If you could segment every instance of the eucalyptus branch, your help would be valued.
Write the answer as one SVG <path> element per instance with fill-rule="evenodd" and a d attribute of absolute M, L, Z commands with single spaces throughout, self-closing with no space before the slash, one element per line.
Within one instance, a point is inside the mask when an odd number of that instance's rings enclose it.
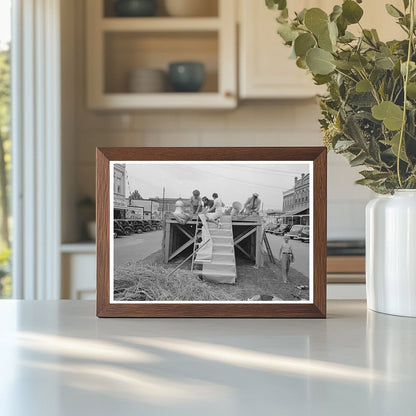
<path fill-rule="evenodd" d="M 404 92 L 402 125 L 401 126 L 399 142 L 397 156 L 397 173 L 399 185 L 403 189 L 403 186 L 400 169 L 400 159 L 404 138 L 407 118 L 406 114 L 407 108 L 407 86 L 409 78 L 409 73 L 410 65 L 412 54 L 413 47 L 414 29 L 414 0 L 410 0 L 409 4 L 410 8 L 410 23 L 408 43 L 408 48 L 404 79 L 403 94 Z"/>
<path fill-rule="evenodd" d="M 362 71 L 360 71 L 360 75 L 370 84 L 372 94 L 378 105 L 380 102 L 381 101 L 377 91 L 374 85 L 371 81 L 367 75 L 364 68 L 362 66 Z"/>
<path fill-rule="evenodd" d="M 335 71 L 342 75 L 351 80 L 355 83 L 359 82 L 358 81 L 352 77 L 338 69 L 339 68 L 335 68 Z"/>

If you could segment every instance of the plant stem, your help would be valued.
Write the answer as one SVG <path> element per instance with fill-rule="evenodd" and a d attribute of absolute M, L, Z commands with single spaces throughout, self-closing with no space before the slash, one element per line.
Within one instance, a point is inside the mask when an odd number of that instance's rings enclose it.
<path fill-rule="evenodd" d="M 400 136 L 398 149 L 397 160 L 397 170 L 398 180 L 400 188 L 404 188 L 403 187 L 400 170 L 400 160 L 401 152 L 403 144 L 406 125 L 407 117 L 406 118 L 407 102 L 407 86 L 409 78 L 409 71 L 412 53 L 413 48 L 414 26 L 414 0 L 410 0 L 409 4 L 410 8 L 410 26 L 409 35 L 408 50 L 406 64 L 406 69 L 404 77 L 404 88 L 403 86 L 404 94 L 403 111 L 402 124 L 400 132 Z"/>
<path fill-rule="evenodd" d="M 347 78 L 348 78 L 354 82 L 355 83 L 359 82 L 358 81 L 352 77 L 338 69 L 339 68 L 335 68 L 335 71 L 344 76 Z"/>

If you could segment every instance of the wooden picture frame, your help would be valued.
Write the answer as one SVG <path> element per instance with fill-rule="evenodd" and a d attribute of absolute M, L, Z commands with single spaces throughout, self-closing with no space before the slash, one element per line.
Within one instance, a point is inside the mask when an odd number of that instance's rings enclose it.
<path fill-rule="evenodd" d="M 326 227 L 327 199 L 326 195 L 327 183 L 327 150 L 323 147 L 250 147 L 228 148 L 224 147 L 188 148 L 163 148 L 138 147 L 134 148 L 97 148 L 96 155 L 97 246 L 97 317 L 156 317 L 229 318 L 326 318 Z M 231 302 L 212 302 L 208 301 L 192 302 L 183 301 L 173 302 L 114 302 L 114 293 L 109 290 L 115 280 L 110 280 L 110 261 L 114 261 L 110 249 L 114 243 L 113 210 L 113 169 L 114 163 L 135 164 L 139 166 L 154 163 L 179 163 L 212 163 L 216 165 L 236 163 L 239 167 L 249 163 L 264 164 L 280 163 L 283 167 L 292 163 L 307 164 L 311 167 L 310 200 L 311 217 L 310 221 L 311 240 L 308 246 L 313 254 L 308 261 L 312 285 L 309 291 L 309 298 L 305 301 L 264 301 L 260 299 Z M 237 223 L 231 222 L 231 231 Z M 293 215 L 291 224 L 295 224 Z M 165 219 L 170 214 L 165 213 Z M 296 190 L 296 177 L 294 188 Z M 236 244 L 236 239 L 232 240 Z"/>

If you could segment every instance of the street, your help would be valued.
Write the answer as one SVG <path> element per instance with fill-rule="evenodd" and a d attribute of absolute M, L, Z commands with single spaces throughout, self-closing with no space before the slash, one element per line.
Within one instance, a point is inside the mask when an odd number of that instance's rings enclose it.
<path fill-rule="evenodd" d="M 133 234 L 129 236 L 114 239 L 114 266 L 116 267 L 124 264 L 129 261 L 135 261 L 144 259 L 153 253 L 161 249 L 161 243 L 163 231 L 159 230 L 140 234 Z M 307 277 L 309 276 L 309 243 L 304 243 L 297 240 L 290 240 L 294 255 L 296 261 L 290 266 L 292 267 Z M 278 236 L 268 233 L 267 235 L 274 257 L 279 258 L 279 251 L 283 240 L 282 236 Z"/>
<path fill-rule="evenodd" d="M 309 277 L 309 243 L 305 243 L 299 240 L 289 240 L 290 244 L 292 248 L 295 260 L 291 267 L 292 267 L 307 277 Z M 267 237 L 269 241 L 271 248 L 273 254 L 275 258 L 279 257 L 280 248 L 283 242 L 283 237 L 268 233 L 267 232 Z"/>
<path fill-rule="evenodd" d="M 129 261 L 136 261 L 144 259 L 153 253 L 161 249 L 162 238 L 163 234 L 162 229 L 157 231 L 152 231 L 140 234 L 134 234 L 114 239 L 114 267 L 120 266 Z"/>

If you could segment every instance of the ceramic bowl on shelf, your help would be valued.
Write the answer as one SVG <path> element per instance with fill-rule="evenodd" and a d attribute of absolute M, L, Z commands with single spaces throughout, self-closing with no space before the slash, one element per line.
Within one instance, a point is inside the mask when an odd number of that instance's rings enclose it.
<path fill-rule="evenodd" d="M 157 12 L 157 0 L 117 0 L 114 5 L 114 9 L 116 16 L 121 17 L 146 17 L 155 16 Z"/>
<path fill-rule="evenodd" d="M 128 91 L 131 93 L 161 93 L 166 92 L 167 88 L 167 75 L 165 71 L 160 69 L 146 68 L 137 68 L 130 71 L 128 77 Z"/>
<path fill-rule="evenodd" d="M 217 0 L 165 0 L 165 5 L 166 11 L 169 16 L 176 17 L 209 17 L 218 15 L 218 4 Z"/>
<path fill-rule="evenodd" d="M 177 92 L 198 92 L 201 88 L 204 82 L 205 78 L 205 68 L 203 63 L 199 62 L 184 61 L 182 62 L 174 62 L 169 64 L 169 78 L 172 88 Z"/>

